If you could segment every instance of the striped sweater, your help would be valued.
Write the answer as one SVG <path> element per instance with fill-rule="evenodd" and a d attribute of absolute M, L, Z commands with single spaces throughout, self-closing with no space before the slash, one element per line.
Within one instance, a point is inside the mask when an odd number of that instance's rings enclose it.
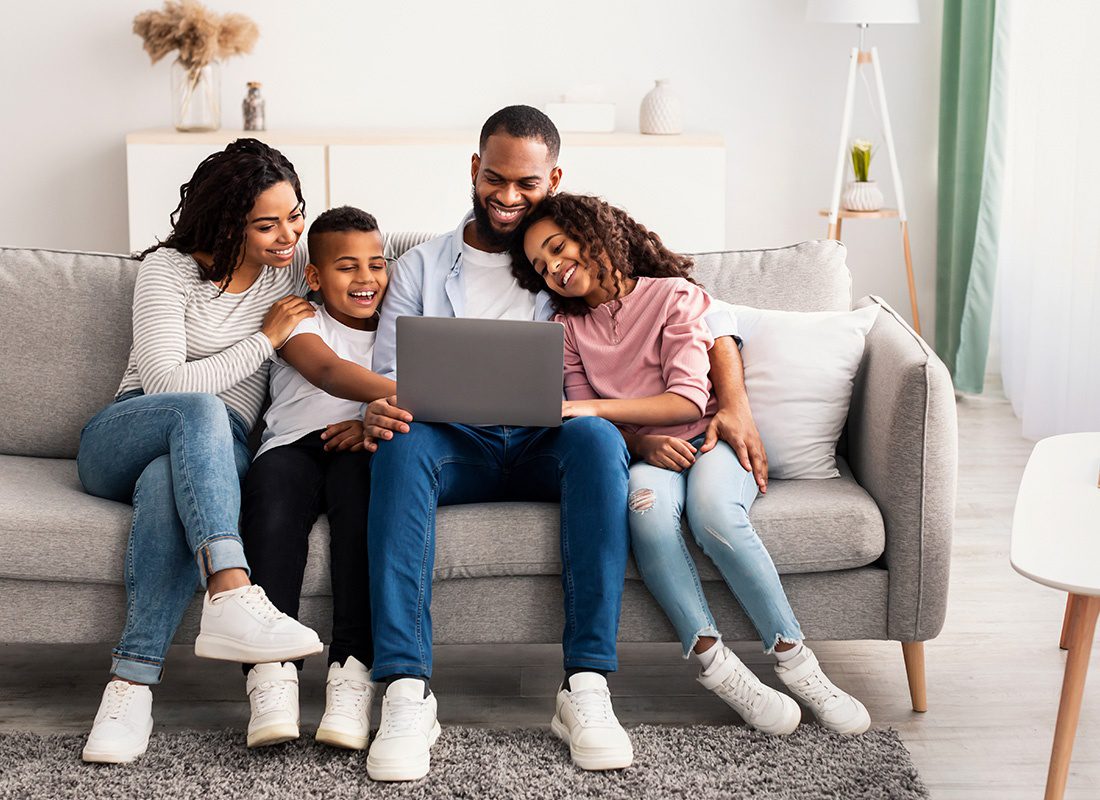
<path fill-rule="evenodd" d="M 289 294 L 305 295 L 307 288 L 303 274 L 308 258 L 304 241 L 300 241 L 292 265 L 285 268 L 265 267 L 251 288 L 239 294 L 221 293 L 215 284 L 201 277 L 198 265 L 191 256 L 166 247 L 149 254 L 139 266 L 133 297 L 133 341 L 128 363 L 117 394 L 141 388 L 147 394 L 170 392 L 200 392 L 214 394 L 254 426 L 266 395 L 272 345 L 260 330 L 263 318 L 274 302 Z"/>

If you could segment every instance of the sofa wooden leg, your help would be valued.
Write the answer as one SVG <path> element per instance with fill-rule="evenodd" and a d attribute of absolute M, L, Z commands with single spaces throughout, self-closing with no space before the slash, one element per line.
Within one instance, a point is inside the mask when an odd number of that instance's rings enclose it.
<path fill-rule="evenodd" d="M 1060 649 L 1065 650 L 1069 649 L 1070 643 L 1070 623 L 1076 595 L 1069 593 L 1067 600 L 1062 629 L 1059 642 Z"/>
<path fill-rule="evenodd" d="M 903 656 L 906 668 L 913 710 L 919 712 L 927 712 L 927 705 L 924 646 L 924 642 L 902 642 Z"/>

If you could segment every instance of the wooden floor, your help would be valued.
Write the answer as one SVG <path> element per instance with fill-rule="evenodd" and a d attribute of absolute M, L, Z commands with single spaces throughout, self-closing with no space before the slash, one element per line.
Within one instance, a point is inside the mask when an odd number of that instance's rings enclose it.
<path fill-rule="evenodd" d="M 866 701 L 875 725 L 899 730 L 934 798 L 1041 798 L 1066 655 L 1057 648 L 1065 596 L 1025 580 L 1011 569 L 1008 558 L 1010 524 L 1016 489 L 1032 445 L 1019 436 L 1019 426 L 1005 400 L 995 390 L 988 396 L 960 399 L 960 483 L 948 619 L 941 637 L 927 645 L 929 712 L 911 712 L 900 645 L 878 642 L 813 644 L 831 678 Z M 445 723 L 523 727 L 549 724 L 561 658 L 557 647 L 527 646 L 498 651 L 481 647 L 438 647 L 433 687 L 439 697 L 441 719 Z M 0 645 L 0 730 L 85 732 L 94 714 L 109 660 L 103 647 Z M 621 647 L 621 671 L 611 678 L 616 710 L 624 723 L 729 723 L 731 714 L 693 681 L 694 667 L 680 660 L 677 645 L 628 645 Z M 170 656 L 168 681 L 156 690 L 154 711 L 159 730 L 235 726 L 243 730 L 248 716 L 239 669 L 198 659 L 179 646 Z M 1087 686 L 1066 798 L 1100 798 L 1100 665 L 1093 654 L 1091 689 Z M 323 706 L 323 665 L 314 658 L 303 675 L 303 726 L 315 727 Z M 747 645 L 736 650 L 773 686 L 770 662 Z"/>

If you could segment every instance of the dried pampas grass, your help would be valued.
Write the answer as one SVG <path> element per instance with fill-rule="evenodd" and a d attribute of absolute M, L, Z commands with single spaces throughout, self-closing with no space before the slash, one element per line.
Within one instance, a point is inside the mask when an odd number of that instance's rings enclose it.
<path fill-rule="evenodd" d="M 133 19 L 133 31 L 143 39 L 143 46 L 154 64 L 173 51 L 178 51 L 178 59 L 188 71 L 194 74 L 215 60 L 250 52 L 258 39 L 259 31 L 255 23 L 245 15 L 234 13 L 219 15 L 209 10 L 196 0 L 166 0 L 163 9 L 142 12 Z"/>

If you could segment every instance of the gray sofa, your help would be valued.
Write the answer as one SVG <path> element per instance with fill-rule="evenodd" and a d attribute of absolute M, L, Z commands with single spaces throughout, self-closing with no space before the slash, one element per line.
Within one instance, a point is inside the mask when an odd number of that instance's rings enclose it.
<path fill-rule="evenodd" d="M 83 423 L 113 396 L 126 362 L 131 337 L 130 304 L 137 262 L 125 256 L 0 247 L 0 294 L 5 300 L 0 337 L 0 642 L 115 642 L 124 618 L 123 566 L 131 507 L 85 495 L 78 481 L 74 459 Z M 952 386 L 944 365 L 902 319 L 880 299 L 871 296 L 856 303 L 883 306 L 867 342 L 840 451 L 842 477 L 823 481 L 773 481 L 751 511 L 756 526 L 774 561 L 808 639 L 877 639 L 903 642 L 914 708 L 924 710 L 923 642 L 939 634 L 945 614 L 956 473 L 956 415 Z M 437 643 L 558 642 L 561 629 L 557 505 L 518 502 L 447 507 L 439 511 L 433 618 Z M 798 311 L 849 309 L 851 284 L 843 244 L 819 240 L 779 249 L 697 255 L 695 276 L 717 297 L 747 305 Z M 673 631 L 630 564 L 619 631 L 621 641 L 674 641 Z M 329 628 L 327 522 L 322 518 L 313 531 L 301 613 L 302 621 L 326 633 Z M 756 634 L 716 572 L 688 536 L 708 598 L 727 639 L 754 639 Z M 189 643 L 197 632 L 197 601 L 185 619 L 177 640 Z M 405 234 L 388 242 L 394 254 L 418 238 Z"/>

